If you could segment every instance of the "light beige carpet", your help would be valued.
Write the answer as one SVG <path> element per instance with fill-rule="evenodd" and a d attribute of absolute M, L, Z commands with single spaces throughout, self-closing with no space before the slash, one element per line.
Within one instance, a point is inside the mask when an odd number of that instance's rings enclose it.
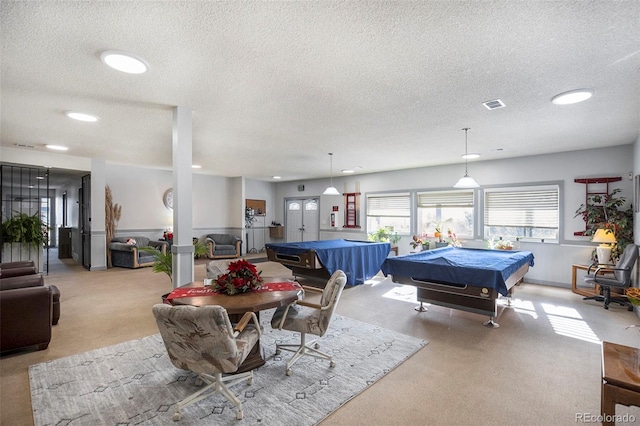
<path fill-rule="evenodd" d="M 326 418 L 320 425 L 482 425 L 564 425 L 575 424 L 577 413 L 599 413 L 600 397 L 601 340 L 640 347 L 640 334 L 637 329 L 625 330 L 626 325 L 640 323 L 636 314 L 614 306 L 606 312 L 598 303 L 585 301 L 568 289 L 526 284 L 517 287 L 513 307 L 503 310 L 498 319 L 500 329 L 488 329 L 482 326 L 484 316 L 433 306 L 423 313 L 414 312 L 415 302 L 414 289 L 396 285 L 380 276 L 369 283 L 345 290 L 337 310 L 337 314 L 429 341 L 428 345 L 387 375 Z M 157 329 L 149 309 L 172 288 L 168 278 L 147 268 L 134 271 L 118 268 L 89 273 L 65 260 L 46 280 L 60 287 L 62 310 L 60 323 L 53 328 L 53 339 L 48 350 L 14 355 L 0 358 L 0 424 L 33 425 L 27 368 L 31 365 L 155 334 Z M 278 264 L 268 262 L 259 264 L 266 277 L 291 277 L 290 271 Z M 640 419 L 637 409 L 618 406 L 617 413 L 633 412 Z M 196 266 L 196 279 L 204 279 L 204 264 Z M 543 268 L 544 264 L 537 262 L 535 268 Z M 567 269 L 567 288 L 571 272 Z"/>

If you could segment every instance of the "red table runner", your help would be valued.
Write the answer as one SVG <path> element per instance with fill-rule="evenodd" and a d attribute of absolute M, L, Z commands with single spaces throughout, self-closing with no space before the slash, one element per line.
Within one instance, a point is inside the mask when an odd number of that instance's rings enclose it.
<path fill-rule="evenodd" d="M 214 296 L 224 294 L 216 291 L 211 287 L 207 286 L 206 287 L 184 288 L 175 288 L 166 298 L 165 303 L 169 303 L 172 299 L 188 297 Z M 267 283 L 263 283 L 259 289 L 253 290 L 255 292 L 287 291 L 293 291 L 300 290 L 303 288 L 296 282 L 271 282 Z"/>

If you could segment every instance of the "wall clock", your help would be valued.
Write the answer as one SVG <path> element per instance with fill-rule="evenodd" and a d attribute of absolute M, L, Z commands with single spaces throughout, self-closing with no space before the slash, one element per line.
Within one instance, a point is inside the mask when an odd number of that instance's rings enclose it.
<path fill-rule="evenodd" d="M 165 206 L 169 209 L 173 209 L 173 190 L 174 189 L 170 188 L 164 192 L 163 198 L 163 202 Z"/>

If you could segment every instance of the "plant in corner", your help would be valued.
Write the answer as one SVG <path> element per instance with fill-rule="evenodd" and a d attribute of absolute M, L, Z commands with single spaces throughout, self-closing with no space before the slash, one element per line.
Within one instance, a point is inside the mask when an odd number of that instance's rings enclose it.
<path fill-rule="evenodd" d="M 628 244 L 633 242 L 633 210 L 631 206 L 625 207 L 626 203 L 626 199 L 617 195 L 621 190 L 618 188 L 613 190 L 610 194 L 599 194 L 591 195 L 585 204 L 582 204 L 576 211 L 574 217 L 582 216 L 586 224 L 586 229 L 583 235 L 588 236 L 593 236 L 598 228 L 610 229 L 614 234 L 616 239 L 616 243 L 612 250 L 611 258 L 617 260 Z M 594 253 L 591 257 L 595 257 Z"/>

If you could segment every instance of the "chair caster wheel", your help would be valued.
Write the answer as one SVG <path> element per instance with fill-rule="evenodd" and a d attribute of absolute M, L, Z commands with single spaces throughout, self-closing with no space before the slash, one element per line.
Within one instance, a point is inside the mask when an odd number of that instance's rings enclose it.
<path fill-rule="evenodd" d="M 292 368 L 291 370 L 290 368 L 286 370 L 286 376 L 291 376 L 292 374 Z"/>
<path fill-rule="evenodd" d="M 610 308 L 608 306 L 604 306 L 604 309 L 608 310 Z"/>
<path fill-rule="evenodd" d="M 276 355 L 280 355 L 281 354 L 281 350 L 279 348 L 277 349 L 276 349 L 275 353 Z"/>
<path fill-rule="evenodd" d="M 242 420 L 243 418 L 243 413 L 242 411 L 238 411 L 236 415 L 236 419 L 238 420 Z"/>
<path fill-rule="evenodd" d="M 332 361 L 330 363 L 330 367 L 333 368 L 334 368 L 336 364 L 334 363 L 336 362 Z"/>
<path fill-rule="evenodd" d="M 177 412 L 173 415 L 172 420 L 175 421 L 179 421 L 181 417 L 180 414 L 180 412 Z"/>
<path fill-rule="evenodd" d="M 627 308 L 629 312 L 630 311 L 633 311 L 634 310 L 632 306 L 631 306 Z"/>
<path fill-rule="evenodd" d="M 315 343 L 314 347 L 315 349 L 319 349 L 320 347 L 321 346 L 317 343 Z"/>

